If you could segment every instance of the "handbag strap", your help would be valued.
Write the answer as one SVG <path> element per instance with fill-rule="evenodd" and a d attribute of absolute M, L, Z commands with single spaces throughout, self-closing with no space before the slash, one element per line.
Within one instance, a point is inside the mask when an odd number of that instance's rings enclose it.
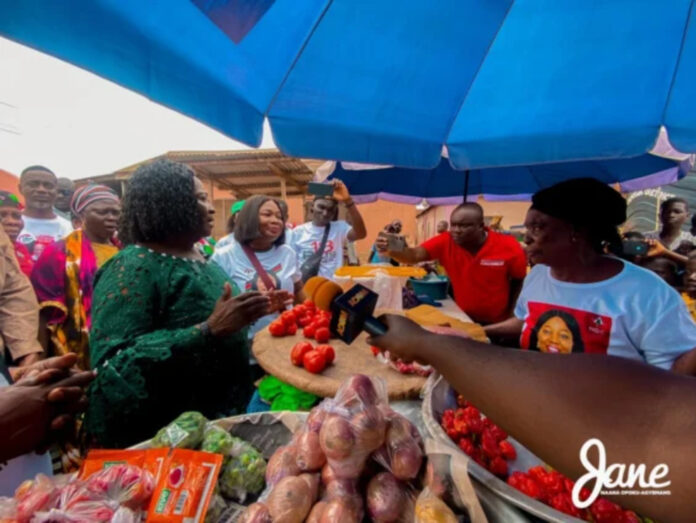
<path fill-rule="evenodd" d="M 325 227 L 325 231 L 324 231 L 321 243 L 318 251 L 320 261 L 323 256 L 324 252 L 327 242 L 331 223 L 329 222 Z"/>
<path fill-rule="evenodd" d="M 275 284 L 259 261 L 253 250 L 247 245 L 242 245 L 242 249 L 243 249 L 247 257 L 268 290 L 276 290 Z"/>

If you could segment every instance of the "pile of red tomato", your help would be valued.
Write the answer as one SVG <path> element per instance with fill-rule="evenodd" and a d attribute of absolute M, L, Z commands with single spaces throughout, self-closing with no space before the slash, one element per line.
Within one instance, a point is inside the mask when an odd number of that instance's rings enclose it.
<path fill-rule="evenodd" d="M 290 358 L 293 365 L 304 367 L 308 371 L 315 374 L 320 373 L 335 360 L 335 351 L 331 345 L 321 344 L 314 347 L 309 341 L 303 341 L 296 344 L 291 351 Z"/>
<path fill-rule="evenodd" d="M 306 300 L 303 304 L 297 305 L 292 309 L 284 312 L 275 320 L 269 325 L 269 331 L 271 335 L 275 337 L 292 336 L 301 328 L 305 338 L 316 340 L 320 344 L 327 343 L 331 336 L 329 329 L 331 318 L 331 313 L 326 311 L 318 310 L 311 300 Z"/>
<path fill-rule="evenodd" d="M 447 434 L 471 459 L 497 476 L 506 480 L 508 484 L 530 497 L 538 500 L 565 514 L 596 523 L 641 523 L 641 518 L 635 512 L 623 510 L 620 506 L 600 497 L 587 509 L 579 509 L 573 505 L 571 494 L 575 482 L 554 470 L 548 470 L 542 466 L 531 467 L 527 472 L 516 471 L 508 476 L 508 462 L 516 459 L 517 455 L 514 447 L 507 439 L 507 433 L 483 415 L 459 394 L 457 399 L 458 409 L 447 409 L 443 414 L 441 425 Z M 581 492 L 581 499 L 586 499 L 591 493 L 584 488 Z"/>

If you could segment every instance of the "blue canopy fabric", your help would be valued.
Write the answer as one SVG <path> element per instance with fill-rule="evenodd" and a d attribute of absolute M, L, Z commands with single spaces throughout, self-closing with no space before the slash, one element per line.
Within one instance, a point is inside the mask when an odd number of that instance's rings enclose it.
<path fill-rule="evenodd" d="M 536 191 L 566 179 L 590 176 L 611 184 L 619 184 L 624 192 L 635 191 L 672 183 L 686 176 L 692 164 L 689 159 L 683 160 L 669 159 L 649 154 L 634 158 L 613 160 L 596 160 L 470 170 L 467 182 L 467 172 L 453 169 L 447 158 L 443 158 L 435 169 L 416 169 L 408 168 L 367 166 L 361 169 L 359 165 L 353 164 L 346 166 L 339 162 L 325 180 L 340 179 L 345 183 L 352 197 L 359 203 L 367 203 L 381 199 L 400 203 L 417 204 L 424 201 L 430 205 L 445 205 L 462 203 L 464 193 L 468 194 L 468 200 L 475 201 L 479 195 L 490 201 L 504 201 L 529 200 Z"/>
<path fill-rule="evenodd" d="M 435 169 L 445 144 L 455 169 L 471 169 L 584 160 L 639 157 L 652 148 L 661 126 L 665 126 L 675 147 L 684 152 L 696 152 L 696 107 L 693 103 L 696 55 L 695 0 L 585 0 L 379 0 L 79 0 L 62 2 L 26 0 L 0 3 L 0 34 L 75 64 L 155 100 L 249 145 L 260 144 L 264 117 L 269 119 L 276 145 L 288 155 Z"/>

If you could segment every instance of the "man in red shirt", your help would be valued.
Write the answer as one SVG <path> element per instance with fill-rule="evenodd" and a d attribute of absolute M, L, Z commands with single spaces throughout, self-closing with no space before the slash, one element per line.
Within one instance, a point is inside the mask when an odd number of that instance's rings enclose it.
<path fill-rule="evenodd" d="M 494 323 L 511 317 L 514 306 L 527 270 L 527 260 L 523 249 L 513 237 L 495 232 L 485 227 L 482 207 L 476 203 L 465 203 L 455 208 L 450 217 L 450 231 L 442 233 L 416 247 L 397 252 L 387 251 L 388 242 L 384 236 L 378 237 L 376 244 L 377 248 L 400 262 L 413 264 L 431 260 L 438 260 L 449 276 L 457 305 L 475 321 L 484 324 Z"/>

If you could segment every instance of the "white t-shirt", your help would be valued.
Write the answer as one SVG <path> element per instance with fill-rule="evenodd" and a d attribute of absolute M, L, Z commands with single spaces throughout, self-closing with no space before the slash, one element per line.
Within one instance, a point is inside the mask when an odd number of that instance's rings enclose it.
<path fill-rule="evenodd" d="M 335 271 L 343 265 L 343 250 L 351 227 L 346 221 L 340 220 L 331 222 L 330 229 L 320 266 L 318 275 L 331 279 L 334 275 Z M 297 255 L 299 266 L 320 248 L 325 228 L 316 226 L 310 221 L 293 229 L 292 234 L 292 245 Z"/>
<path fill-rule="evenodd" d="M 12 497 L 17 487 L 24 481 L 28 479 L 33 479 L 37 474 L 41 473 L 50 477 L 53 475 L 51 455 L 47 452 L 43 454 L 29 453 L 12 459 L 5 463 L 0 463 L 0 496 Z M 0 389 L 10 384 L 2 373 L 0 373 Z"/>
<path fill-rule="evenodd" d="M 549 266 L 537 265 L 527 275 L 515 309 L 515 317 L 525 321 L 521 337 L 521 347 L 544 352 L 581 352 L 607 354 L 645 362 L 660 368 L 669 370 L 673 362 L 682 354 L 696 347 L 696 326 L 679 294 L 654 273 L 624 261 L 624 268 L 618 275 L 600 282 L 583 284 L 563 282 L 552 277 Z"/>
<path fill-rule="evenodd" d="M 265 289 L 263 282 L 259 276 L 238 242 L 216 250 L 210 260 L 217 262 L 231 280 L 235 282 L 242 292 Z M 276 289 L 282 289 L 294 294 L 294 284 L 301 279 L 294 251 L 288 245 L 282 245 L 265 252 L 255 252 L 260 263 L 274 282 Z M 278 317 L 278 312 L 263 317 L 253 324 L 250 329 L 251 337 Z"/>
<path fill-rule="evenodd" d="M 63 238 L 74 230 L 70 222 L 58 216 L 52 219 L 42 219 L 23 216 L 24 227 L 18 236 L 17 241 L 25 245 L 35 262 L 47 245 Z"/>
<path fill-rule="evenodd" d="M 234 236 L 234 233 L 231 233 L 224 236 L 218 241 L 216 242 L 215 249 L 220 249 L 227 246 L 232 245 L 237 242 Z"/>

